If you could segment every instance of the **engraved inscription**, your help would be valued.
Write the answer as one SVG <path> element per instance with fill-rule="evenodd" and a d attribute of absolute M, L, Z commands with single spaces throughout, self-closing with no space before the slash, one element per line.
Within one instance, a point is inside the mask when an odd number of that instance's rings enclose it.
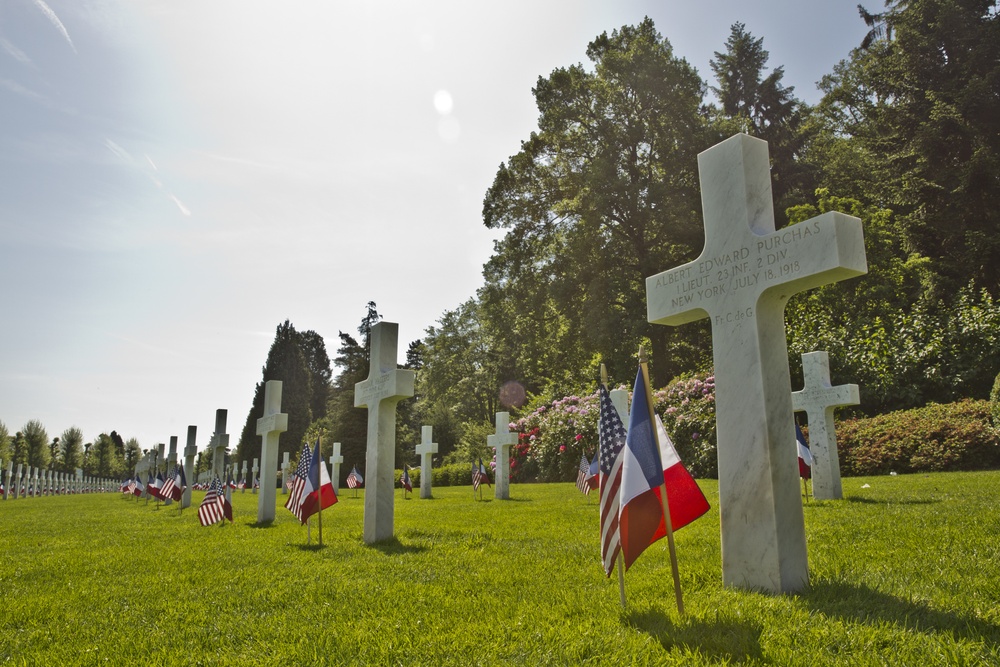
<path fill-rule="evenodd" d="M 745 290 L 758 293 L 765 288 L 797 277 L 802 271 L 800 261 L 789 258 L 796 255 L 795 246 L 805 239 L 821 233 L 820 221 L 812 220 L 754 240 L 747 245 L 725 253 L 699 260 L 656 276 L 655 289 L 667 289 L 670 296 L 670 307 L 675 310 L 698 306 L 702 301 L 713 301 L 736 295 Z M 737 310 L 715 317 L 715 323 L 735 323 L 747 317 L 746 310 Z"/>

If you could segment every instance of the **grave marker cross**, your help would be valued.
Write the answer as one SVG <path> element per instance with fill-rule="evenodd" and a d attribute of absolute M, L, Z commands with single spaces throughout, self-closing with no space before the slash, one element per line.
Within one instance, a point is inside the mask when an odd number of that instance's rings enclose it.
<path fill-rule="evenodd" d="M 809 584 L 804 523 L 798 484 L 790 384 L 783 311 L 788 298 L 798 292 L 865 273 L 867 269 L 860 220 L 838 213 L 830 213 L 775 231 L 766 142 L 738 134 L 698 155 L 706 239 L 703 251 L 696 260 L 646 279 L 648 319 L 651 323 L 677 325 L 707 317 L 711 320 L 715 372 L 723 576 L 723 585 L 776 592 L 797 592 Z"/>
<path fill-rule="evenodd" d="M 367 484 L 365 493 L 363 539 L 367 544 L 393 537 L 395 428 L 396 418 L 396 405 L 401 399 L 414 396 L 414 371 L 397 369 L 398 324 L 382 321 L 372 327 L 370 334 L 370 371 L 367 379 L 355 385 L 355 407 L 366 407 L 368 411 L 366 466 Z"/>
<path fill-rule="evenodd" d="M 416 446 L 416 453 L 421 459 L 421 473 L 420 498 L 431 498 L 432 461 L 432 455 L 438 452 L 438 443 L 431 442 L 433 426 L 428 425 L 423 425 L 421 432 L 421 443 Z"/>
<path fill-rule="evenodd" d="M 487 439 L 487 445 L 495 450 L 496 467 L 495 492 L 495 499 L 509 499 L 509 489 L 510 447 L 517 444 L 518 435 L 509 431 L 509 412 L 498 412 L 496 416 L 496 429 L 495 434 L 489 435 Z"/>
<path fill-rule="evenodd" d="M 813 460 L 812 472 L 813 488 L 813 497 L 818 500 L 843 498 L 834 422 L 834 408 L 859 404 L 859 388 L 855 383 L 831 387 L 828 352 L 823 351 L 802 354 L 804 389 L 792 393 L 793 411 L 806 411 L 808 418 L 810 448 Z"/>
<path fill-rule="evenodd" d="M 189 425 L 187 433 L 186 446 L 184 451 L 185 459 L 185 477 L 187 482 L 187 486 L 183 493 L 181 501 L 181 508 L 188 508 L 191 504 L 191 498 L 193 485 L 196 481 L 195 476 L 195 459 L 197 455 L 197 445 L 196 443 L 197 425 Z"/>
<path fill-rule="evenodd" d="M 332 453 L 329 459 L 332 472 L 332 484 L 334 488 L 335 494 L 339 493 L 339 481 L 340 467 L 343 462 L 343 457 L 341 454 L 341 443 L 337 442 L 334 442 L 332 448 Z"/>

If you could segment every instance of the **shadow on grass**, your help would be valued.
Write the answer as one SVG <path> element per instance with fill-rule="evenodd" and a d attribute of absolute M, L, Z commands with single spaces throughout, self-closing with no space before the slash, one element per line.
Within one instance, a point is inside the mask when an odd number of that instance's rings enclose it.
<path fill-rule="evenodd" d="M 397 537 L 394 536 L 368 545 L 386 555 L 392 555 L 418 553 L 426 551 L 427 547 L 413 544 L 405 544 L 399 541 Z"/>
<path fill-rule="evenodd" d="M 626 617 L 629 625 L 650 635 L 668 650 L 676 646 L 715 660 L 739 663 L 751 660 L 763 660 L 763 653 L 760 644 L 762 625 L 746 620 L 737 620 L 717 618 L 713 620 L 689 619 L 676 623 L 661 611 L 651 610 L 629 612 Z"/>
<path fill-rule="evenodd" d="M 247 527 L 255 529 L 265 529 L 278 527 L 274 519 L 262 522 L 252 522 L 245 524 Z"/>
<path fill-rule="evenodd" d="M 847 496 L 843 499 L 847 502 L 877 505 L 891 505 L 895 504 L 902 505 L 927 505 L 940 503 L 941 499 L 885 499 L 881 500 L 858 496 Z M 827 505 L 826 501 L 818 501 L 822 504 L 821 506 Z M 836 506 L 832 501 L 829 505 Z"/>
<path fill-rule="evenodd" d="M 328 547 L 328 544 L 319 545 L 317 542 L 313 541 L 312 543 L 308 544 L 302 544 L 296 545 L 299 550 L 304 551 L 314 552 L 319 551 Z"/>
<path fill-rule="evenodd" d="M 800 597 L 811 610 L 828 616 L 871 625 L 890 623 L 906 629 L 926 633 L 945 633 L 961 638 L 983 643 L 994 651 L 1000 648 L 1000 626 L 977 618 L 959 613 L 934 609 L 922 601 L 899 598 L 868 587 L 845 582 L 814 581 L 809 591 Z"/>

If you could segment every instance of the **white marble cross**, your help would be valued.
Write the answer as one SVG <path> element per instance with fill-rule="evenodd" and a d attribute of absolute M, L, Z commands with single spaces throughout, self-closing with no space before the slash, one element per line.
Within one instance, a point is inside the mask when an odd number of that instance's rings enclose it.
<path fill-rule="evenodd" d="M 258 475 L 259 471 L 259 459 L 254 457 L 251 472 L 251 478 L 250 482 L 251 488 L 253 494 L 258 494 L 259 479 Z"/>
<path fill-rule="evenodd" d="M 855 383 L 831 387 L 828 352 L 822 351 L 802 354 L 804 389 L 792 393 L 793 411 L 805 411 L 808 417 L 810 449 L 813 461 L 812 470 L 813 497 L 818 500 L 843 498 L 834 420 L 834 408 L 859 404 L 859 388 Z"/>
<path fill-rule="evenodd" d="M 177 463 L 178 459 L 177 449 L 178 443 L 178 436 L 170 436 L 168 452 L 166 462 L 166 474 L 169 475 Z M 166 506 L 172 505 L 173 501 L 171 497 L 166 497 L 163 504 Z"/>
<path fill-rule="evenodd" d="M 337 442 L 334 442 L 332 448 L 332 453 L 329 459 L 332 472 L 332 484 L 336 495 L 340 492 L 339 483 L 340 467 L 343 462 L 343 457 L 341 454 L 341 443 Z"/>
<path fill-rule="evenodd" d="M 866 273 L 867 269 L 861 223 L 857 218 L 833 212 L 775 231 L 767 143 L 745 135 L 737 135 L 698 155 L 706 241 L 701 255 L 692 262 L 646 279 L 648 320 L 655 324 L 678 325 L 706 317 L 711 321 L 715 372 L 723 576 L 723 585 L 774 592 L 799 592 L 808 584 L 807 552 L 795 450 L 788 445 L 794 440 L 789 371 L 783 313 L 786 302 L 794 293 Z"/>
<path fill-rule="evenodd" d="M 243 484 L 242 492 L 245 493 L 246 489 L 246 483 L 248 467 L 248 462 L 243 460 L 242 464 L 242 468 L 239 473 L 239 477 L 238 484 L 241 483 Z"/>
<path fill-rule="evenodd" d="M 22 474 L 22 468 L 23 464 L 18 463 L 16 473 L 14 480 L 14 498 L 17 499 L 19 498 L 20 494 Z"/>
<path fill-rule="evenodd" d="M 509 471 L 510 447 L 517 444 L 518 434 L 509 431 L 509 412 L 497 412 L 496 417 L 496 432 L 487 437 L 487 445 L 495 450 L 496 468 L 494 491 L 495 499 L 509 499 Z"/>
<path fill-rule="evenodd" d="M 286 485 L 288 472 L 290 463 L 289 459 L 290 453 L 288 452 L 284 452 L 281 468 L 281 478 L 282 494 L 287 496 L 288 490 Z"/>
<path fill-rule="evenodd" d="M 397 369 L 398 324 L 382 321 L 373 326 L 370 333 L 370 373 L 367 379 L 355 385 L 355 407 L 366 407 L 368 411 L 366 466 L 367 477 L 364 504 L 363 540 L 368 544 L 392 537 L 394 529 L 394 469 L 396 404 L 403 399 L 414 395 L 414 371 Z"/>
<path fill-rule="evenodd" d="M 196 441 L 197 429 L 197 425 L 189 425 L 187 433 L 186 446 L 184 451 L 185 461 L 185 476 L 188 483 L 186 488 L 183 493 L 181 500 L 181 508 L 188 508 L 191 504 L 192 487 L 195 481 L 195 461 L 197 454 L 197 446 Z"/>
<path fill-rule="evenodd" d="M 213 475 L 217 475 L 224 484 L 227 481 L 226 476 L 225 463 L 226 451 L 229 445 L 229 435 L 226 433 L 227 409 L 217 409 L 215 429 L 211 442 L 212 452 L 213 450 L 212 469 Z"/>
<path fill-rule="evenodd" d="M 9 461 L 5 472 L 3 499 L 6 500 L 9 498 L 11 491 L 11 486 L 13 474 L 13 462 Z"/>
<path fill-rule="evenodd" d="M 431 482 L 432 476 L 432 455 L 438 452 L 438 443 L 431 442 L 433 426 L 423 424 L 421 432 L 421 443 L 416 446 L 416 454 L 421 458 L 421 471 L 420 498 L 431 498 L 432 494 L 431 490 L 432 486 Z"/>

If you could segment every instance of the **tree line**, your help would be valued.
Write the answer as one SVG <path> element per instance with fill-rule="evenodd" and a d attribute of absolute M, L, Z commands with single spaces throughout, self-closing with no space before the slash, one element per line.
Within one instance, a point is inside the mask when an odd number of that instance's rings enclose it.
<path fill-rule="evenodd" d="M 739 131 L 768 141 L 776 222 L 779 229 L 835 209 L 863 220 L 869 275 L 795 295 L 785 309 L 793 385 L 801 386 L 801 353 L 828 350 L 834 380 L 860 384 L 863 415 L 988 394 L 1000 367 L 1000 219 L 1000 23 L 996 2 L 984 0 L 889 0 L 881 13 L 858 10 L 870 33 L 820 83 L 821 101 L 806 105 L 783 80 L 783 67 L 771 65 L 764 41 L 737 22 L 710 62 L 712 82 L 705 81 L 648 19 L 595 37 L 585 52 L 589 63 L 557 68 L 533 86 L 539 126 L 502 165 L 484 196 L 482 224 L 506 231 L 483 268 L 484 285 L 464 302 L 445 312 L 407 349 L 405 366 L 417 371 L 416 396 L 399 404 L 396 463 L 413 462 L 420 424 L 431 424 L 444 462 L 465 461 L 483 451 L 496 410 L 518 414 L 556 398 L 593 391 L 603 362 L 615 383 L 631 381 L 639 344 L 652 349 L 651 372 L 657 388 L 678 377 L 711 371 L 711 334 L 706 320 L 677 327 L 651 326 L 646 320 L 645 277 L 696 258 L 704 243 L 696 154 Z M 353 386 L 368 375 L 368 333 L 380 318 L 375 303 L 368 303 L 356 335 L 339 331 L 332 366 L 322 336 L 284 322 L 278 328 L 233 456 L 239 462 L 261 456 L 255 421 L 262 414 L 264 380 L 283 380 L 282 411 L 289 413 L 289 429 L 280 438 L 280 450 L 296 458 L 303 439 L 341 442 L 345 472 L 364 461 L 366 413 L 353 407 Z M 20 434 L 17 457 L 38 461 L 76 462 L 74 439 L 67 431 L 57 447 L 26 425 Z M 100 462 L 126 460 L 130 452 L 101 435 L 84 455 Z"/>
<path fill-rule="evenodd" d="M 870 274 L 794 296 L 785 309 L 790 363 L 800 387 L 800 354 L 818 349 L 829 351 L 834 378 L 861 385 L 862 415 L 969 397 L 986 398 L 1000 367 L 1000 233 L 1000 22 L 996 3 L 983 0 L 890 0 L 880 14 L 858 8 L 869 35 L 820 81 L 821 101 L 806 105 L 783 80 L 783 67 L 770 65 L 764 41 L 737 22 L 710 64 L 714 81 L 706 82 L 649 20 L 596 36 L 585 51 L 590 64 L 561 67 L 534 82 L 539 127 L 499 169 L 483 200 L 482 224 L 506 232 L 483 269 L 484 285 L 465 302 L 444 313 L 407 352 L 406 366 L 418 371 L 415 398 L 400 404 L 400 461 L 410 460 L 420 424 L 431 424 L 445 461 L 466 460 L 481 449 L 496 410 L 523 411 L 556 398 L 593 390 L 601 363 L 606 363 L 614 382 L 629 382 L 640 342 L 652 349 L 651 373 L 658 388 L 678 377 L 711 370 L 711 334 L 706 320 L 677 327 L 651 326 L 646 320 L 645 277 L 696 258 L 704 242 L 696 154 L 739 131 L 768 141 L 777 228 L 835 209 L 862 219 Z M 353 385 L 367 376 L 367 333 L 380 316 L 371 302 L 355 337 L 340 331 L 336 375 L 326 386 L 326 409 L 310 389 L 312 422 L 302 432 L 342 441 L 346 467 L 363 461 L 365 414 L 353 408 Z M 250 453 L 259 449 L 249 416 L 240 447 Z M 310 372 L 308 346 L 303 344 L 299 375 Z"/>

